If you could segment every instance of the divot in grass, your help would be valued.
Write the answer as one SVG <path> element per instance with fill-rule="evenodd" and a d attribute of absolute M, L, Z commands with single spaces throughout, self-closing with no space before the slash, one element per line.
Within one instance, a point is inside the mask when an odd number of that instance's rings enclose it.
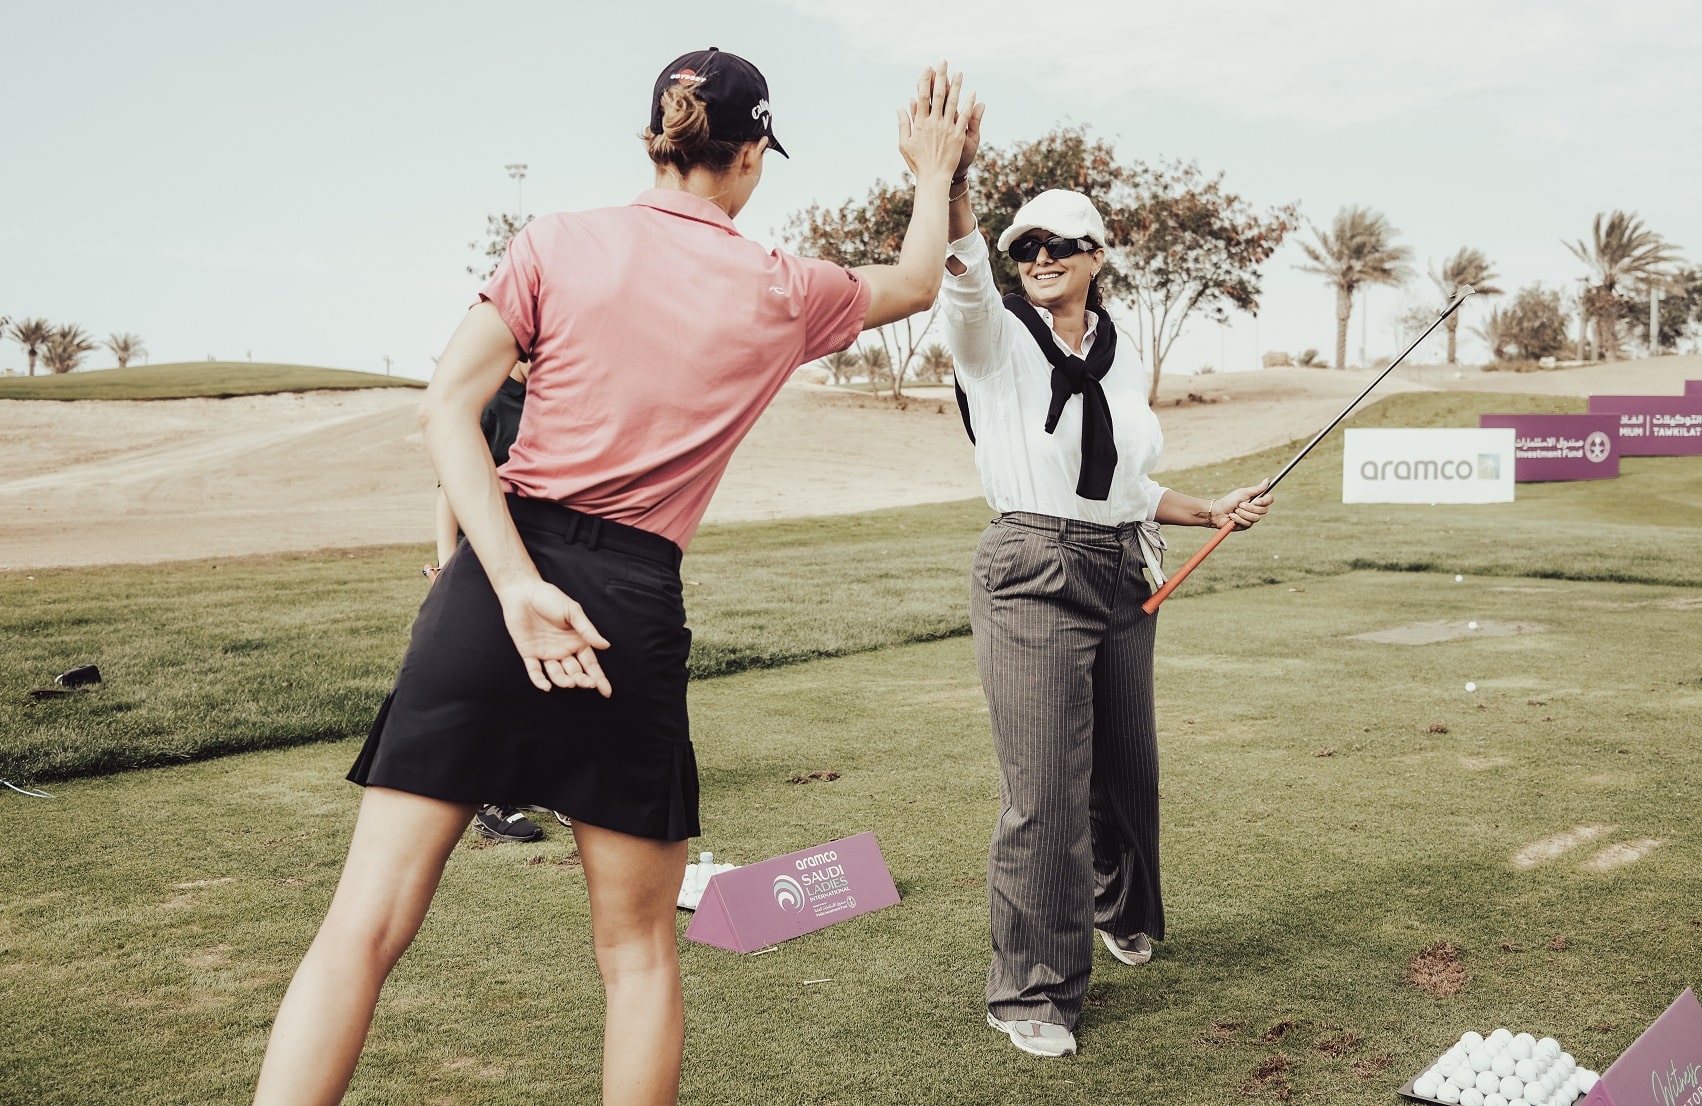
<path fill-rule="evenodd" d="M 1641 860 L 1665 842 L 1659 839 L 1645 838 L 1636 841 L 1609 845 L 1590 857 L 1583 865 L 1585 869 L 1596 872 L 1607 872 L 1630 865 Z"/>
<path fill-rule="evenodd" d="M 1515 869 L 1525 870 L 1558 858 L 1570 851 L 1614 831 L 1618 827 L 1611 825 L 1580 825 L 1573 828 L 1527 844 L 1513 855 L 1511 863 Z"/>
<path fill-rule="evenodd" d="M 1436 997 L 1452 996 L 1464 988 L 1469 979 L 1460 951 L 1451 942 L 1437 941 L 1414 955 L 1408 965 L 1408 981 L 1419 990 Z"/>

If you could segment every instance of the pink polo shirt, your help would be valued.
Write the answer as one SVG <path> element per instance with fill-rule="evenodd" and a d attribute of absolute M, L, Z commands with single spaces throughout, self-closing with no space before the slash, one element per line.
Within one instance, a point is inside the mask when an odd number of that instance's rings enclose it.
<path fill-rule="evenodd" d="M 505 489 L 662 534 L 684 548 L 695 531 L 735 449 L 796 366 L 851 345 L 861 329 L 871 294 L 859 277 L 838 265 L 770 250 L 741 236 L 725 212 L 704 199 L 679 191 L 648 190 L 630 206 L 540 217 L 515 236 L 502 265 L 479 295 L 494 305 L 533 364 L 519 434 L 500 475 Z"/>

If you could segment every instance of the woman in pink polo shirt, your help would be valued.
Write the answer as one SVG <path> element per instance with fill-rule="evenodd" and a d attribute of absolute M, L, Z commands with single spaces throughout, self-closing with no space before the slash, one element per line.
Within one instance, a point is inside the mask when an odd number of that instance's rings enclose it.
<path fill-rule="evenodd" d="M 763 76 L 747 61 L 716 49 L 681 56 L 657 77 L 646 141 L 656 183 L 630 206 L 541 217 L 523 230 L 447 346 L 420 408 L 426 445 L 468 546 L 449 559 L 422 608 L 395 684 L 349 777 L 367 788 L 331 910 L 283 999 L 260 1075 L 257 1104 L 338 1102 L 359 1057 L 382 982 L 421 924 L 449 853 L 480 803 L 533 804 L 571 815 L 590 897 L 595 954 L 605 988 L 604 1103 L 673 1103 L 677 1098 L 684 1023 L 673 918 L 690 836 L 699 834 L 697 773 L 685 708 L 688 645 L 678 563 L 736 446 L 796 366 L 850 345 L 861 331 L 929 308 L 940 287 L 949 187 L 975 107 L 943 65 L 925 71 L 899 126 L 901 151 L 917 179 L 914 213 L 897 265 L 847 269 L 766 249 L 740 235 L 732 222 L 761 180 L 765 150 L 780 152 Z M 518 358 L 533 364 L 518 438 L 499 473 L 479 432 L 478 413 Z"/>

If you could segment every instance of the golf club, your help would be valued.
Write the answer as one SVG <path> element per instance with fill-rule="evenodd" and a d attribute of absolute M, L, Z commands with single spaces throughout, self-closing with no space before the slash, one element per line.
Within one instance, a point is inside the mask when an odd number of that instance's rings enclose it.
<path fill-rule="evenodd" d="M 1272 478 L 1266 491 L 1270 491 L 1396 367 L 1476 290 L 1471 285 L 1461 285 L 1436 319 L 1355 398 Z M 1233 520 L 1227 522 L 1142 605 L 1142 610 L 1151 615 L 1181 583 L 1236 527 Z"/>

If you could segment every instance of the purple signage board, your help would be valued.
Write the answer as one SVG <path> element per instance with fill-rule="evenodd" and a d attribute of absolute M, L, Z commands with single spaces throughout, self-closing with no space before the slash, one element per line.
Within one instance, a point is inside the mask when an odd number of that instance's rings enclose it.
<path fill-rule="evenodd" d="M 1514 429 L 1514 478 L 1517 482 L 1567 481 L 1613 478 L 1619 475 L 1618 415 L 1598 414 L 1480 414 L 1480 427 Z"/>
<path fill-rule="evenodd" d="M 872 832 L 868 832 L 713 875 L 685 935 L 690 940 L 743 953 L 748 953 L 899 902 L 899 896 Z"/>
<path fill-rule="evenodd" d="M 1583 1100 L 1584 1106 L 1702 1106 L 1702 1006 L 1688 987 L 1607 1070 Z"/>
<path fill-rule="evenodd" d="M 1613 413 L 1619 416 L 1619 451 L 1622 456 L 1702 455 L 1702 395 L 1680 396 L 1591 396 L 1588 400 L 1590 413 Z"/>
<path fill-rule="evenodd" d="M 1684 395 L 1689 396 L 1702 396 L 1702 380 L 1688 380 L 1685 382 Z"/>

